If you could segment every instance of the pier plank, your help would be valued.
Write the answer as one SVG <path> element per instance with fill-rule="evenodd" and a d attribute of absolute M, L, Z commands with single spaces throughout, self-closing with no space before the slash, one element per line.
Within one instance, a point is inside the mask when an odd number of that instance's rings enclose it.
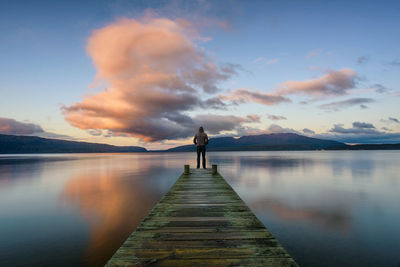
<path fill-rule="evenodd" d="M 175 184 L 129 237 L 108 262 L 105 266 L 249 266 L 298 266 L 292 258 L 258 219 L 219 173 L 213 174 L 211 170 L 191 169 L 189 174 L 182 174 Z"/>

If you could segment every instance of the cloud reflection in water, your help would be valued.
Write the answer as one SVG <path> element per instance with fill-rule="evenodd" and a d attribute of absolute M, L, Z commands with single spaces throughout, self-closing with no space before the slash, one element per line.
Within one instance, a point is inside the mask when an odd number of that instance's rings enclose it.
<path fill-rule="evenodd" d="M 87 222 L 90 228 L 89 239 L 85 256 L 85 264 L 92 266 L 104 264 L 110 258 L 114 252 L 136 228 L 152 208 L 173 183 L 177 175 L 162 166 L 153 166 L 151 161 L 143 161 L 140 163 L 140 167 L 124 171 L 113 169 L 104 169 L 100 168 L 94 171 L 83 171 L 78 173 L 65 184 L 60 200 L 63 204 L 76 207 L 81 215 Z M 160 174 L 165 174 L 161 177 L 160 178 Z"/>

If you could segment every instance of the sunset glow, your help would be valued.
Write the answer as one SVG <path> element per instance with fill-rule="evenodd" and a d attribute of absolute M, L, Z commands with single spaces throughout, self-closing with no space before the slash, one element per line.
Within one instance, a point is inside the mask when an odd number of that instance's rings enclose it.
<path fill-rule="evenodd" d="M 31 14 L 40 13 L 41 17 L 25 16 L 18 2 L 1 6 L 1 23 L 3 31 L 0 47 L 2 51 L 0 79 L 1 100 L 0 111 L 0 134 L 28 135 L 122 145 L 139 145 L 151 149 L 162 149 L 189 142 L 199 125 L 203 125 L 210 136 L 239 136 L 264 133 L 287 132 L 350 143 L 400 143 L 399 84 L 400 63 L 398 2 L 373 7 L 368 3 L 331 2 L 327 8 L 323 3 L 271 2 L 237 2 L 233 5 L 225 1 L 211 2 L 198 1 L 180 2 L 135 1 L 131 3 L 112 1 L 94 5 L 73 3 L 69 7 L 41 2 L 31 6 Z"/>

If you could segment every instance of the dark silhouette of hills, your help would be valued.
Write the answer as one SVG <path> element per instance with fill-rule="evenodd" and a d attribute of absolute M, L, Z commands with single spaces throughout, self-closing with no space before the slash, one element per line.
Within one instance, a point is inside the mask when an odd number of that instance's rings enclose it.
<path fill-rule="evenodd" d="M 291 133 L 277 133 L 275 134 L 268 134 L 245 136 L 239 138 L 227 137 L 211 138 L 207 148 L 208 151 L 271 151 L 286 150 L 288 151 L 305 150 L 400 150 L 400 144 L 369 144 L 349 145 L 336 141 L 313 138 Z M 133 152 L 147 152 L 146 148 L 135 146 L 115 146 L 106 144 L 49 139 L 33 136 L 24 136 L 6 135 L 0 134 L 0 154 L 37 153 L 110 153 Z M 153 152 L 192 152 L 196 150 L 196 146 L 192 144 L 172 148 L 165 150 L 150 151 Z"/>
<path fill-rule="evenodd" d="M 105 144 L 84 142 L 70 141 L 54 139 L 50 139 L 33 136 L 26 136 L 4 135 L 0 134 L 0 154 L 37 153 L 107 153 L 130 152 L 146 152 L 146 148 L 135 146 L 116 146 Z"/>
<path fill-rule="evenodd" d="M 207 151 L 263 151 L 286 150 L 335 150 L 377 150 L 400 149 L 400 144 L 373 144 L 349 145 L 336 141 L 313 138 L 308 137 L 292 133 L 277 133 L 275 134 L 263 134 L 259 135 L 243 136 L 239 138 L 228 137 L 212 138 L 207 147 Z M 176 152 L 195 151 L 196 147 L 193 145 L 185 145 L 168 149 L 169 152 Z"/>
<path fill-rule="evenodd" d="M 348 146 L 343 143 L 335 141 L 312 138 L 292 133 L 278 133 L 274 134 L 263 134 L 259 135 L 243 136 L 239 138 L 229 137 L 211 138 L 206 150 L 213 151 L 252 151 L 275 150 L 313 150 L 335 148 L 340 149 L 344 149 Z M 185 145 L 169 149 L 167 151 L 194 151 L 196 148 L 192 145 Z"/>
<path fill-rule="evenodd" d="M 362 144 L 352 145 L 348 145 L 346 149 L 349 150 L 400 150 L 400 143 L 396 143 L 398 144 Z"/>

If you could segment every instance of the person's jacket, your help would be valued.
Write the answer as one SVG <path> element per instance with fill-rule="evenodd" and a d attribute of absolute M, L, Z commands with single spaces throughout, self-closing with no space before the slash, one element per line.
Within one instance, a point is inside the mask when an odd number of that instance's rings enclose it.
<path fill-rule="evenodd" d="M 203 146 L 207 145 L 209 140 L 207 134 L 203 132 L 204 133 L 198 132 L 194 137 L 193 142 L 198 146 Z"/>

